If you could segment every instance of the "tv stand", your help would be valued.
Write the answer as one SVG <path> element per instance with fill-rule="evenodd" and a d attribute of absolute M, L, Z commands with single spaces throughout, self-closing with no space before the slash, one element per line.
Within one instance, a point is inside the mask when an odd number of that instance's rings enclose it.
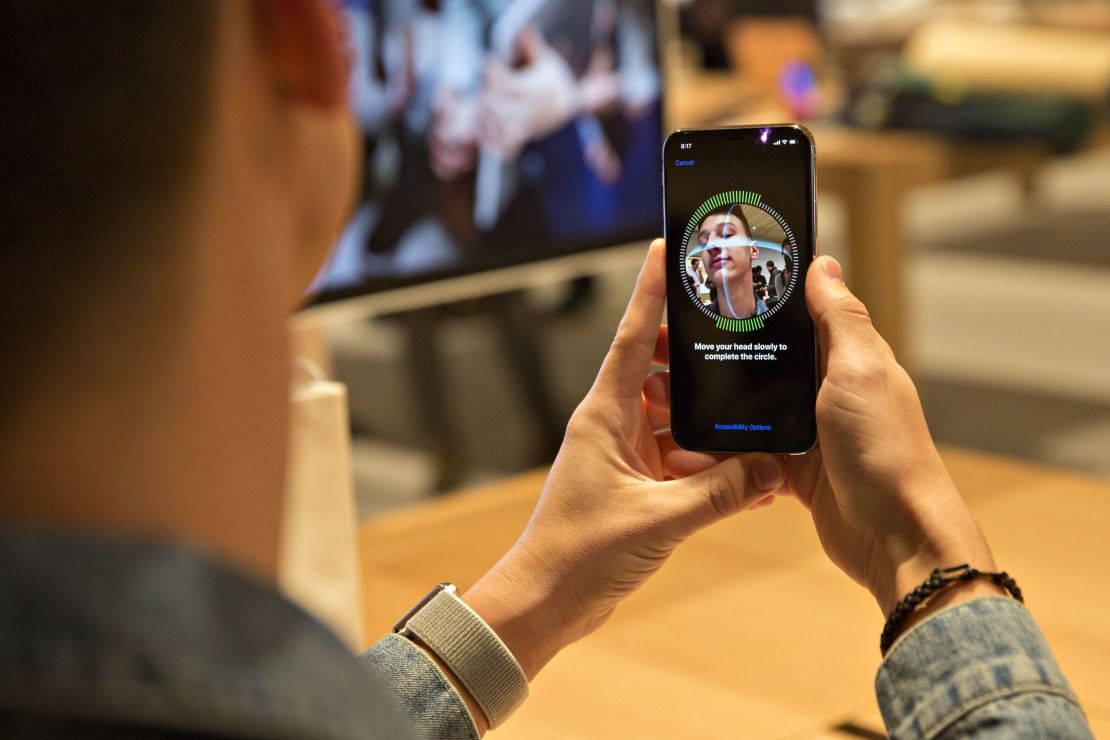
<path fill-rule="evenodd" d="M 566 419 L 556 407 L 554 391 L 538 338 L 543 335 L 543 318 L 530 305 L 523 291 L 513 290 L 483 297 L 475 300 L 416 309 L 393 315 L 400 322 L 406 335 L 405 364 L 409 369 L 411 406 L 427 447 L 436 459 L 434 490 L 439 493 L 457 488 L 464 482 L 467 464 L 460 440 L 460 433 L 449 402 L 451 380 L 436 338 L 442 325 L 456 315 L 488 317 L 500 338 L 500 347 L 525 412 L 539 436 L 532 457 L 532 464 L 550 464 L 561 444 Z"/>

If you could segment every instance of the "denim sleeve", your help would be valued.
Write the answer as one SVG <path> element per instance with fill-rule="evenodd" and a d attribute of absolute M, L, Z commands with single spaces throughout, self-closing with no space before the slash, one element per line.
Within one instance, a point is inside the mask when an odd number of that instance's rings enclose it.
<path fill-rule="evenodd" d="M 1017 601 L 1001 597 L 985 597 L 964 602 L 940 611 L 913 627 L 891 647 L 876 676 L 876 689 L 883 718 L 891 738 L 983 737 L 1014 738 L 1088 738 L 1092 736 L 1078 700 L 1059 668 L 1044 637 L 1026 609 Z"/>
<path fill-rule="evenodd" d="M 407 639 L 397 634 L 391 634 L 384 637 L 361 657 L 370 666 L 389 689 L 397 706 L 403 710 L 419 737 L 429 740 L 454 740 L 459 739 L 478 740 L 478 730 L 461 696 L 442 671 L 427 654 Z"/>

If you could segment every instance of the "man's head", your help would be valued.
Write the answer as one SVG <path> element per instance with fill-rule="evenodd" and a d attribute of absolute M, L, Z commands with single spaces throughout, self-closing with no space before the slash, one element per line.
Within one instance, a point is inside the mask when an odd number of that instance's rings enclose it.
<path fill-rule="evenodd" d="M 197 197 L 198 171 L 214 136 L 229 137 L 228 129 L 217 133 L 214 118 L 227 116 L 228 65 L 249 60 L 270 68 L 271 91 L 288 87 L 272 98 L 303 99 L 325 108 L 342 99 L 343 83 L 336 87 L 337 63 L 328 61 L 320 28 L 324 0 L 282 0 L 258 3 L 209 0 L 99 0 L 93 3 L 39 0 L 0 4 L 0 65 L 5 71 L 0 94 L 6 114 L 0 126 L 0 176 L 3 180 L 1 209 L 5 246 L 0 252 L 0 313 L 7 354 L 22 358 L 15 366 L 38 373 L 34 360 L 77 338 L 78 327 L 97 307 L 111 300 L 127 302 L 132 322 L 166 310 L 188 278 L 188 257 L 180 252 L 182 214 Z M 334 166 L 333 211 L 344 208 L 348 162 L 323 161 L 316 166 Z M 228 58 L 228 32 L 233 16 L 244 17 L 254 38 L 237 38 L 237 59 Z M 246 155 L 262 158 L 264 130 L 249 131 L 251 121 L 239 120 L 240 144 L 259 150 Z M 10 392 L 22 373 L 8 367 L 0 380 Z M 321 136 L 301 143 L 323 159 Z M 313 174 L 302 169 L 283 173 L 288 178 Z M 314 15 L 318 20 L 296 31 L 295 25 Z M 303 262 L 318 263 L 319 248 Z M 305 79 L 323 69 L 317 80 Z"/>
<path fill-rule="evenodd" d="M 751 262 L 758 256 L 758 246 L 752 241 L 750 225 L 740 206 L 734 205 L 715 209 L 702 219 L 697 231 L 698 244 L 709 276 L 708 282 L 715 286 L 750 279 Z"/>
<path fill-rule="evenodd" d="M 775 268 L 775 264 L 773 260 L 767 260 L 766 265 L 769 271 L 773 271 L 777 268 Z"/>
<path fill-rule="evenodd" d="M 6 365 L 1 381 L 18 396 L 27 391 L 27 376 L 48 371 L 36 360 L 72 335 L 72 327 L 106 293 L 126 292 L 121 281 L 143 274 L 162 292 L 170 286 L 146 269 L 180 264 L 165 238 L 162 249 L 128 237 L 150 228 L 184 190 L 184 183 L 193 170 L 209 107 L 217 15 L 214 1 L 73 3 L 60 0 L 0 3 L 0 63 L 6 80 L 0 91 L 6 113 L 0 128 L 0 177 L 4 180 L 0 199 L 5 245 L 0 254 L 0 314 L 7 351 L 22 361 Z"/>
<path fill-rule="evenodd" d="M 235 506 L 245 505 L 256 490 L 271 495 L 282 479 L 288 359 L 285 319 L 336 235 L 355 190 L 357 140 L 345 103 L 347 77 L 338 21 L 328 0 L 37 0 L 0 3 L 0 65 L 4 70 L 0 151 L 4 245 L 0 253 L 0 331 L 9 360 L 0 374 L 6 400 L 0 415 L 0 487 L 40 488 L 39 497 L 25 501 L 28 516 L 82 469 L 98 471 L 88 486 L 114 484 L 113 512 L 141 518 L 144 499 L 122 504 L 130 488 L 159 486 L 189 502 L 191 516 L 203 513 L 205 492 L 244 491 L 223 515 L 233 527 Z M 54 508 L 75 521 L 93 520 L 94 495 Z"/>

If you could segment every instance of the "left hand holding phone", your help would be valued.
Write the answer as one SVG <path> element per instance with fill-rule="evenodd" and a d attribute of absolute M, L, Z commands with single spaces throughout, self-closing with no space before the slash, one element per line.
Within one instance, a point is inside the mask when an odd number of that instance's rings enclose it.
<path fill-rule="evenodd" d="M 668 423 L 666 408 L 647 402 L 645 395 L 657 397 L 658 377 L 648 375 L 652 364 L 666 363 L 666 340 L 659 342 L 665 292 L 663 240 L 656 240 L 651 246 L 625 314 L 595 382 L 569 421 L 566 435 L 531 520 L 513 548 L 463 596 L 466 601 L 496 630 L 531 679 L 560 649 L 595 630 L 609 618 L 618 603 L 656 572 L 679 544 L 702 527 L 771 499 L 785 485 L 785 470 L 780 456 L 754 453 L 722 459 L 678 449 L 669 431 L 655 431 Z"/>

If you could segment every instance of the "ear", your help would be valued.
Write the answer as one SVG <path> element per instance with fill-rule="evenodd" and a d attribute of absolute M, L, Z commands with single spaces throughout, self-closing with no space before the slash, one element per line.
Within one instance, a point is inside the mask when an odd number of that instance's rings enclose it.
<path fill-rule="evenodd" d="M 342 16 L 327 0 L 254 0 L 253 5 L 262 47 L 267 56 L 276 86 L 301 101 L 327 110 L 345 104 L 349 67 Z"/>
<path fill-rule="evenodd" d="M 758 245 L 753 245 L 751 248 L 751 258 L 753 261 L 757 259 L 759 254 L 759 249 Z"/>

